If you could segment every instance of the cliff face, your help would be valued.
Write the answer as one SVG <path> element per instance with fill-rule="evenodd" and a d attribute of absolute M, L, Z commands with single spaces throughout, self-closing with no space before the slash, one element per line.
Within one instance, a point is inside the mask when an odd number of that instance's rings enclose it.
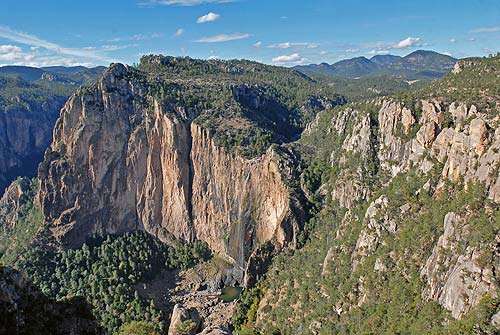
<path fill-rule="evenodd" d="M 281 247 L 294 242 L 305 218 L 300 192 L 295 195 L 285 181 L 295 179 L 297 158 L 289 151 L 278 147 L 269 149 L 264 155 L 253 158 L 245 158 L 218 145 L 214 140 L 213 131 L 201 125 L 196 118 L 204 112 L 198 107 L 187 107 L 181 103 L 173 104 L 160 101 L 148 93 L 148 83 L 129 78 L 133 70 L 119 64 L 111 67 L 95 87 L 77 92 L 63 108 L 54 130 L 54 140 L 40 168 L 41 189 L 39 195 L 45 221 L 50 224 L 53 235 L 65 245 L 71 247 L 80 246 L 91 234 L 118 233 L 141 228 L 166 241 L 176 238 L 188 240 L 199 239 L 207 242 L 212 250 L 233 260 L 239 266 L 244 267 L 252 252 L 261 244 L 272 239 Z"/>
<path fill-rule="evenodd" d="M 45 150 L 51 143 L 53 126 L 66 99 L 65 97 L 55 97 L 50 100 L 40 105 L 35 103 L 27 104 L 14 110 L 6 111 L 0 111 L 0 194 L 17 176 L 27 176 L 32 177 L 36 175 L 37 167 L 38 163 L 43 159 L 43 154 Z"/>

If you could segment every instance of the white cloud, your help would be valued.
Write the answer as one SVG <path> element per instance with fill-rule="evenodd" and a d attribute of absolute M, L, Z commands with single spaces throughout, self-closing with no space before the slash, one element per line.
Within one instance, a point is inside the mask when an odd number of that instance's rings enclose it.
<path fill-rule="evenodd" d="M 350 53 L 356 53 L 360 51 L 360 49 L 356 48 L 348 48 L 350 49 L 346 49 L 345 52 Z"/>
<path fill-rule="evenodd" d="M 232 34 L 222 34 L 210 37 L 204 37 L 197 40 L 194 42 L 205 43 L 217 43 L 231 41 L 244 39 L 248 38 L 252 36 L 251 34 L 247 34 L 236 33 Z"/>
<path fill-rule="evenodd" d="M 84 50 L 103 51 L 114 51 L 121 50 L 133 47 L 136 47 L 140 45 L 138 44 L 116 45 L 114 44 L 106 44 L 108 45 L 94 46 L 89 46 L 81 48 Z"/>
<path fill-rule="evenodd" d="M 374 55 L 385 55 L 390 53 L 390 51 L 388 50 L 372 50 L 367 54 Z"/>
<path fill-rule="evenodd" d="M 9 64 L 16 65 L 20 65 L 36 67 L 57 66 L 82 66 L 91 67 L 96 65 L 91 62 L 85 62 L 72 58 L 60 56 L 44 56 L 42 57 L 30 55 L 33 57 L 28 57 L 24 60 L 15 62 Z"/>
<path fill-rule="evenodd" d="M 257 42 L 252 45 L 257 48 L 261 47 L 262 46 L 262 42 L 260 41 Z"/>
<path fill-rule="evenodd" d="M 177 29 L 174 35 L 177 37 L 179 37 L 183 35 L 184 33 L 184 29 L 180 28 L 178 29 Z"/>
<path fill-rule="evenodd" d="M 178 6 L 192 6 L 204 4 L 210 4 L 225 3 L 236 2 L 240 0 L 146 0 L 138 3 L 139 6 L 152 7 L 159 5 Z"/>
<path fill-rule="evenodd" d="M 220 17 L 220 15 L 212 12 L 210 12 L 207 14 L 202 16 L 197 19 L 197 23 L 203 23 L 212 22 L 218 20 Z"/>
<path fill-rule="evenodd" d="M 291 55 L 284 55 L 276 57 L 272 59 L 272 62 L 279 65 L 289 65 L 300 64 L 307 60 L 304 58 L 300 55 L 301 54 L 295 53 Z"/>
<path fill-rule="evenodd" d="M 125 49 L 140 46 L 137 44 L 129 44 L 125 45 L 103 45 L 99 48 L 98 49 L 106 51 L 112 51 L 121 50 Z"/>
<path fill-rule="evenodd" d="M 110 42 L 114 42 L 133 41 L 139 41 L 153 39 L 162 37 L 163 35 L 159 33 L 153 33 L 151 34 L 135 34 L 130 36 L 124 37 L 118 37 L 110 39 L 103 41 Z"/>
<path fill-rule="evenodd" d="M 358 48 L 365 49 L 371 49 L 368 54 L 385 54 L 390 53 L 391 50 L 400 49 L 406 49 L 414 47 L 423 47 L 428 44 L 421 43 L 421 37 L 409 37 L 400 41 L 389 42 L 385 41 L 381 41 L 371 42 L 359 44 Z M 351 46 L 352 50 L 357 49 L 356 46 Z"/>
<path fill-rule="evenodd" d="M 117 50 L 137 46 L 137 44 L 119 45 L 112 44 L 99 46 L 90 46 L 82 48 L 68 48 L 53 42 L 45 40 L 34 35 L 28 33 L 17 31 L 7 26 L 0 25 L 0 38 L 8 40 L 13 42 L 18 45 L 3 45 L 0 49 L 0 60 L 7 64 L 18 65 L 33 66 L 38 67 L 56 65 L 72 66 L 76 65 L 91 66 L 99 64 L 114 62 L 120 62 L 120 60 L 109 57 L 107 53 Z M 23 44 L 30 48 L 23 49 Z"/>
<path fill-rule="evenodd" d="M 450 40 L 449 38 L 449 42 L 454 43 L 458 42 L 457 41 L 455 38 L 451 38 Z"/>
<path fill-rule="evenodd" d="M 287 42 L 283 43 L 273 44 L 267 46 L 267 48 L 279 49 L 298 48 L 307 49 L 311 49 L 319 47 L 319 44 L 315 43 L 301 42 Z"/>
<path fill-rule="evenodd" d="M 500 32 L 500 27 L 487 27 L 483 28 L 480 28 L 468 31 L 470 32 L 468 33 L 493 33 Z"/>
<path fill-rule="evenodd" d="M 28 60 L 32 58 L 32 56 L 28 54 L 23 53 L 21 48 L 17 46 L 11 45 L 0 45 L 0 61 L 17 61 Z"/>
<path fill-rule="evenodd" d="M 13 45 L 0 45 L 0 65 L 20 65 L 38 67 L 51 66 L 55 65 L 72 66 L 76 65 L 93 66 L 94 64 L 87 62 L 82 62 L 72 58 L 54 55 L 41 55 L 36 51 L 39 49 L 33 50 L 27 54 L 21 47 Z"/>
<path fill-rule="evenodd" d="M 0 25 L 0 37 L 11 41 L 35 47 L 43 48 L 50 51 L 60 54 L 81 57 L 108 62 L 110 60 L 108 58 L 98 54 L 91 50 L 77 49 L 68 48 L 58 45 L 58 44 L 41 39 L 34 35 L 16 31 L 7 26 Z"/>
<path fill-rule="evenodd" d="M 421 39 L 417 37 L 409 37 L 399 42 L 392 47 L 396 49 L 407 48 L 417 46 L 419 45 L 419 42 Z"/>
<path fill-rule="evenodd" d="M 23 50 L 19 47 L 14 45 L 0 45 L 0 53 L 13 53 L 20 52 Z"/>

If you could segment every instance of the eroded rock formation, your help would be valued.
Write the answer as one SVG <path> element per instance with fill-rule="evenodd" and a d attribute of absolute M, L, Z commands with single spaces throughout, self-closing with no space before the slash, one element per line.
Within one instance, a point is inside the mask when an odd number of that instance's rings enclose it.
<path fill-rule="evenodd" d="M 264 155 L 253 158 L 245 158 L 218 145 L 213 139 L 213 131 L 197 122 L 197 117 L 204 112 L 198 106 L 190 107 L 160 101 L 150 94 L 148 84 L 132 78 L 135 71 L 122 65 L 113 65 L 96 86 L 81 90 L 71 97 L 63 109 L 54 131 L 54 140 L 40 168 L 40 200 L 45 220 L 50 226 L 54 236 L 64 245 L 72 247 L 81 245 L 91 234 L 119 233 L 136 229 L 143 229 L 166 241 L 176 238 L 187 240 L 199 239 L 207 242 L 213 251 L 230 259 L 243 268 L 253 251 L 264 242 L 272 240 L 277 247 L 293 244 L 305 218 L 300 192 L 295 192 L 290 185 L 297 173 L 297 159 L 292 152 L 281 147 L 271 147 Z"/>

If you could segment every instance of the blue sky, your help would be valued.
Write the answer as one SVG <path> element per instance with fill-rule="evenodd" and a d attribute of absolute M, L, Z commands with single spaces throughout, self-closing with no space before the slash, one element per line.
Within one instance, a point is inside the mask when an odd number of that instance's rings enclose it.
<path fill-rule="evenodd" d="M 14 64 L 36 66 L 65 65 L 106 65 L 112 62 L 135 63 L 144 54 L 156 53 L 197 58 L 246 58 L 270 64 L 289 66 L 300 64 L 326 62 L 330 63 L 347 58 L 387 53 L 404 55 L 418 49 L 427 49 L 449 54 L 455 57 L 481 56 L 500 51 L 500 0 L 383 0 L 162 0 L 44 0 L 2 0 L 0 7 L 0 65 Z"/>

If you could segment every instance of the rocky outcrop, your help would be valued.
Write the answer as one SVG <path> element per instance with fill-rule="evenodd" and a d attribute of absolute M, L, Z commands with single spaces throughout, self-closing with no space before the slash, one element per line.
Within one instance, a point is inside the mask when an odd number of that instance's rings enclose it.
<path fill-rule="evenodd" d="M 424 298 L 438 302 L 451 312 L 453 317 L 460 318 L 468 312 L 472 307 L 477 305 L 486 293 L 492 297 L 497 297 L 497 289 L 496 280 L 494 275 L 495 271 L 493 264 L 484 264 L 481 260 L 482 255 L 487 251 L 468 246 L 464 251 L 461 247 L 469 235 L 470 226 L 465 223 L 463 219 L 451 211 L 444 218 L 444 230 L 421 272 L 422 276 L 427 283 L 423 293 Z"/>
<path fill-rule="evenodd" d="M 214 113 L 197 106 L 188 107 L 181 102 L 174 104 L 157 99 L 136 70 L 117 64 L 110 68 L 96 86 L 79 91 L 68 100 L 55 127 L 54 140 L 40 168 L 41 187 L 39 196 L 45 220 L 49 225 L 54 236 L 65 246 L 79 246 L 92 234 L 120 233 L 141 228 L 168 242 L 176 238 L 187 240 L 197 239 L 206 241 L 214 252 L 227 258 L 243 269 L 253 251 L 265 242 L 273 240 L 277 249 L 293 243 L 305 219 L 304 204 L 300 191 L 293 188 L 293 181 L 299 172 L 297 168 L 298 158 L 290 151 L 280 147 L 272 147 L 261 157 L 245 158 L 218 145 L 214 138 L 214 131 L 197 121 L 205 113 Z"/>
<path fill-rule="evenodd" d="M 382 233 L 396 234 L 397 230 L 397 223 L 392 219 L 385 212 L 388 206 L 388 200 L 386 196 L 381 196 L 371 203 L 366 212 L 363 222 L 363 228 L 358 238 L 352 257 L 353 271 L 355 271 L 359 263 L 363 257 L 368 255 L 374 251 L 382 241 Z"/>
<path fill-rule="evenodd" d="M 493 126 L 498 121 L 495 117 L 483 113 L 479 113 L 476 106 L 458 102 L 443 106 L 442 102 L 435 100 L 420 100 L 421 112 L 417 123 L 416 113 L 399 102 L 390 100 L 372 102 L 378 109 L 378 127 L 376 137 L 370 140 L 370 134 L 373 130 L 366 113 L 351 109 L 347 109 L 336 114 L 332 120 L 332 130 L 338 134 L 346 133 L 341 151 L 337 148 L 332 154 L 332 164 L 343 163 L 350 160 L 352 165 L 353 155 L 358 161 L 356 166 L 339 172 L 352 178 L 340 178 L 332 192 L 332 198 L 339 201 L 342 207 L 351 208 L 356 201 L 369 199 L 371 193 L 362 175 L 363 165 L 367 158 L 375 155 L 377 164 L 380 171 L 388 174 L 391 178 L 402 172 L 406 172 L 415 167 L 426 174 L 438 162 L 444 165 L 442 172 L 443 179 L 460 180 L 483 183 L 488 190 L 489 198 L 500 203 L 500 181 L 498 170 L 500 163 L 500 129 Z M 410 134 L 413 128 L 414 137 Z"/>
<path fill-rule="evenodd" d="M 374 149 L 372 134 L 372 123 L 369 115 L 365 114 L 353 109 L 349 108 L 340 112 L 332 119 L 329 131 L 332 135 L 342 139 L 341 146 L 333 151 L 330 156 L 330 162 L 332 166 L 337 165 L 342 166 L 346 164 L 350 164 L 349 160 L 354 157 L 359 165 L 356 169 L 341 169 L 340 174 L 336 181 L 331 193 L 332 199 L 337 200 L 342 207 L 351 208 L 356 201 L 368 198 L 371 190 L 363 183 L 366 165 L 373 155 Z"/>
<path fill-rule="evenodd" d="M 232 335 L 232 333 L 228 328 L 222 327 L 208 327 L 210 328 L 206 328 L 200 333 L 197 335 Z"/>
<path fill-rule="evenodd" d="M 201 322 L 199 315 L 195 309 L 187 309 L 177 303 L 174 307 L 168 332 L 168 335 L 192 335 L 196 334 Z"/>
<path fill-rule="evenodd" d="M 22 208 L 24 204 L 34 198 L 34 191 L 30 184 L 30 180 L 24 178 L 20 178 L 13 182 L 5 191 L 3 195 L 0 199 L 0 230 L 8 231 L 13 229 L 19 220 L 22 213 Z"/>

